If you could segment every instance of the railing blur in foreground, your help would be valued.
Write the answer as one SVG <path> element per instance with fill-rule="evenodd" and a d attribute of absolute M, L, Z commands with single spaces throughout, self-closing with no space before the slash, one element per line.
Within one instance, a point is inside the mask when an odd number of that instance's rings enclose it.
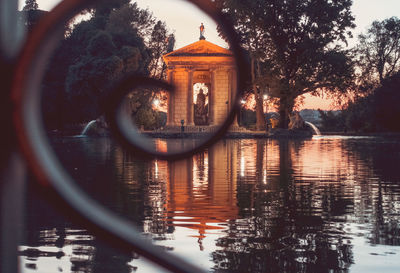
<path fill-rule="evenodd" d="M 202 270 L 181 259 L 154 247 L 150 242 L 141 238 L 140 234 L 132 224 L 118 217 L 91 199 L 79 189 L 58 161 L 48 142 L 40 115 L 40 99 L 41 91 L 39 87 L 44 73 L 46 63 L 60 38 L 64 24 L 80 11 L 97 2 L 93 0 L 65 0 L 44 16 L 29 34 L 26 39 L 22 39 L 24 31 L 18 21 L 17 0 L 0 0 L 0 70 L 2 81 L 0 116 L 4 146 L 1 152 L 0 194 L 1 204 L 1 251 L 0 255 L 1 265 L 1 272 L 10 273 L 18 272 L 17 248 L 23 228 L 24 184 L 28 173 L 34 175 L 36 186 L 46 199 L 50 200 L 59 211 L 85 227 L 98 237 L 113 246 L 129 253 L 133 251 L 173 272 L 203 272 Z M 121 133 L 121 124 L 117 119 L 117 103 L 129 88 L 144 82 L 159 86 L 165 83 L 146 78 L 130 77 L 122 81 L 110 98 L 112 102 L 105 111 L 111 126 L 112 134 L 132 153 L 167 160 L 174 160 L 189 156 L 213 144 L 225 134 L 235 117 L 237 110 L 237 102 L 232 108 L 224 124 L 206 141 L 199 146 L 187 151 L 172 155 L 157 154 L 144 149 L 128 136 Z M 213 5 L 211 1 L 191 0 L 190 2 L 214 20 L 220 27 L 229 41 L 230 47 L 235 56 L 238 74 L 238 90 L 243 90 L 247 66 L 234 31 Z"/>

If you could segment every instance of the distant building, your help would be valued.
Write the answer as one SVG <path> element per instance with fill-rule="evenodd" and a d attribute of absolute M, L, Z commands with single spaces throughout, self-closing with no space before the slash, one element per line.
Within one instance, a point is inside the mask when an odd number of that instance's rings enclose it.
<path fill-rule="evenodd" d="M 311 123 L 317 126 L 320 126 L 321 124 L 321 114 L 320 116 L 319 110 L 306 109 L 299 111 L 300 116 L 306 121 Z"/>

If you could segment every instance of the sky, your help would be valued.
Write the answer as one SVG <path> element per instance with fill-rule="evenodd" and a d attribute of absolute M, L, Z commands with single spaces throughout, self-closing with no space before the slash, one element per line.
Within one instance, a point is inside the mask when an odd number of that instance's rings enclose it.
<path fill-rule="evenodd" d="M 205 36 L 207 40 L 223 47 L 227 47 L 226 43 L 217 36 L 216 25 L 208 16 L 186 1 L 182 0 L 135 0 L 141 8 L 148 8 L 153 12 L 154 16 L 166 22 L 171 31 L 175 33 L 176 41 L 176 49 L 192 43 L 198 41 L 199 35 L 199 27 L 202 22 L 205 26 Z M 365 31 L 370 24 L 375 20 L 382 20 L 394 16 L 400 17 L 400 0 L 353 0 L 352 12 L 355 17 L 355 23 L 357 26 L 353 31 L 354 38 L 349 41 L 350 46 L 355 44 L 357 35 Z M 313 108 L 330 109 L 331 101 L 321 98 L 306 96 L 305 105 L 301 108 Z M 49 10 L 61 1 L 55 0 L 37 0 L 40 9 Z M 20 0 L 20 8 L 24 5 L 25 0 Z"/>

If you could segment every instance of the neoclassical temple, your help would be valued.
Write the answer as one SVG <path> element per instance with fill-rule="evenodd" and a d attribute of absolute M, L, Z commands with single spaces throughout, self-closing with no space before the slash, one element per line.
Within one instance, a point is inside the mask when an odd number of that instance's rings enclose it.
<path fill-rule="evenodd" d="M 168 103 L 168 112 L 167 127 L 181 126 L 182 122 L 185 126 L 217 126 L 222 124 L 233 105 L 235 98 L 237 87 L 236 67 L 233 53 L 230 51 L 207 41 L 202 36 L 199 41 L 164 55 L 163 58 L 167 66 L 168 82 L 176 87 L 175 91 L 169 94 Z"/>

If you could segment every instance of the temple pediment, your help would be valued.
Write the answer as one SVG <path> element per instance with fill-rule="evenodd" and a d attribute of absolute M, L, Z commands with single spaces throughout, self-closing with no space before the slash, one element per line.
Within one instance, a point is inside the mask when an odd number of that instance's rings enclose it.
<path fill-rule="evenodd" d="M 233 56 L 233 53 L 229 50 L 221 47 L 205 40 L 200 40 L 196 42 L 179 49 L 176 50 L 165 55 L 164 54 L 164 58 L 175 57 L 188 57 L 193 56 L 191 57 L 210 56 Z"/>

